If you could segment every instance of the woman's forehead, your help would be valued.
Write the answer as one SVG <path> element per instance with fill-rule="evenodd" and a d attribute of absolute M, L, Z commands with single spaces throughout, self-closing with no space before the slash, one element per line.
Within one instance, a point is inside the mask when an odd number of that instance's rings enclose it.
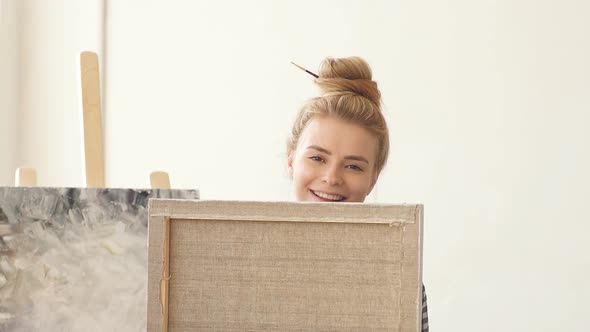
<path fill-rule="evenodd" d="M 336 154 L 345 154 L 362 155 L 371 160 L 375 160 L 377 150 L 378 142 L 376 137 L 366 129 L 356 124 L 333 117 L 316 117 L 309 122 L 304 130 L 300 139 L 300 148 L 306 149 L 310 146 L 319 146 L 327 150 Z"/>

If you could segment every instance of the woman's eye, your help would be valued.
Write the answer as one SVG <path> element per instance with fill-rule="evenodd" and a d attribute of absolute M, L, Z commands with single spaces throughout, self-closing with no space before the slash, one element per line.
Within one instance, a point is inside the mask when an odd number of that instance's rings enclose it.
<path fill-rule="evenodd" d="M 311 159 L 311 160 L 320 162 L 324 160 L 321 157 L 317 156 L 312 156 L 308 158 Z"/>
<path fill-rule="evenodd" d="M 357 165 L 351 164 L 352 165 L 347 165 L 346 167 L 353 170 L 358 171 L 363 171 L 363 169 Z"/>

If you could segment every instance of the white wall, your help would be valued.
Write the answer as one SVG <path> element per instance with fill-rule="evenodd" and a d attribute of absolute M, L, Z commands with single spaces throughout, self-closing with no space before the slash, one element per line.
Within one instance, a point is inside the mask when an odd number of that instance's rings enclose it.
<path fill-rule="evenodd" d="M 15 15 L 16 9 L 15 3 L 11 2 L 8 3 L 0 2 L 0 151 L 2 163 L 0 161 L 0 185 L 14 185 L 14 172 L 16 168 L 16 148 L 14 142 L 16 138 L 16 101 L 17 99 L 15 85 L 17 78 L 16 70 L 17 64 L 17 24 Z"/>
<path fill-rule="evenodd" d="M 383 94 L 392 135 L 393 149 L 390 161 L 372 202 L 424 202 L 426 210 L 425 273 L 433 331 L 585 331 L 590 310 L 585 303 L 590 295 L 590 265 L 588 241 L 590 215 L 586 207 L 590 184 L 590 135 L 584 128 L 590 121 L 590 47 L 587 39 L 589 4 L 583 1 L 430 1 L 426 2 L 356 1 L 301 1 L 295 2 L 253 1 L 188 2 L 176 1 L 109 1 L 106 141 L 108 181 L 111 186 L 142 186 L 149 171 L 160 168 L 169 171 L 175 187 L 200 187 L 203 198 L 240 199 L 291 199 L 284 170 L 284 141 L 298 106 L 315 92 L 309 77 L 288 64 L 291 60 L 315 69 L 324 56 L 363 55 L 372 65 Z"/>
<path fill-rule="evenodd" d="M 590 214 L 586 207 L 590 193 L 590 134 L 585 127 L 590 121 L 590 46 L 588 40 L 590 3 L 586 1 L 427 1 L 415 2 L 369 1 L 198 1 L 127 1 L 108 1 L 104 110 L 107 185 L 113 187 L 146 187 L 148 173 L 157 169 L 169 171 L 173 187 L 201 189 L 202 198 L 273 200 L 291 199 L 284 163 L 284 143 L 298 106 L 316 92 L 309 77 L 289 64 L 291 60 L 314 70 L 324 56 L 362 55 L 370 62 L 381 88 L 392 135 L 392 154 L 371 202 L 424 202 L 426 210 L 425 273 L 433 331 L 586 331 L 590 293 L 590 245 L 585 238 L 590 232 Z M 30 43 L 26 51 L 30 65 L 24 76 L 26 96 L 38 100 L 23 101 L 22 161 L 33 161 L 46 171 L 39 176 L 41 185 L 82 185 L 80 177 L 78 118 L 70 95 L 73 55 L 63 50 L 89 38 L 68 35 L 72 21 L 91 30 L 94 23 L 71 18 L 74 11 L 43 8 L 45 15 L 30 16 L 27 26 Z M 50 65 L 41 65 L 41 55 L 45 53 Z M 67 8 L 75 7 L 75 1 L 62 1 Z M 49 2 L 28 1 L 40 6 Z"/>
<path fill-rule="evenodd" d="M 17 22 L 18 30 L 17 44 L 18 64 L 14 69 L 17 78 L 14 88 L 16 92 L 16 115 L 12 122 L 16 124 L 16 166 L 27 166 L 37 168 L 38 184 L 44 186 L 83 186 L 82 170 L 80 101 L 79 92 L 79 53 L 84 50 L 90 50 L 101 53 L 103 41 L 102 14 L 103 2 L 98 0 L 80 2 L 75 0 L 4 0 L 5 6 L 15 7 L 13 19 Z"/>

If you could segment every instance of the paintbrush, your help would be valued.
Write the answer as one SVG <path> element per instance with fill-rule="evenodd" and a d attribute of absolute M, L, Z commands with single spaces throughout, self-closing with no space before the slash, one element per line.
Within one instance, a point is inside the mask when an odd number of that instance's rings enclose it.
<path fill-rule="evenodd" d="M 292 64 L 300 69 L 313 76 L 316 78 L 318 78 L 320 77 L 316 74 L 306 69 L 301 66 L 298 65 L 293 62 L 291 62 Z"/>

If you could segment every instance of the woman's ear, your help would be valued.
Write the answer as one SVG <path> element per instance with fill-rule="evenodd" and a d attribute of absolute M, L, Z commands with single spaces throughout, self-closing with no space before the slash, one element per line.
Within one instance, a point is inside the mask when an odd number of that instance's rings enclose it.
<path fill-rule="evenodd" d="M 293 164 L 294 152 L 292 149 L 288 149 L 287 163 L 288 169 L 288 174 L 291 179 L 293 178 Z"/>

